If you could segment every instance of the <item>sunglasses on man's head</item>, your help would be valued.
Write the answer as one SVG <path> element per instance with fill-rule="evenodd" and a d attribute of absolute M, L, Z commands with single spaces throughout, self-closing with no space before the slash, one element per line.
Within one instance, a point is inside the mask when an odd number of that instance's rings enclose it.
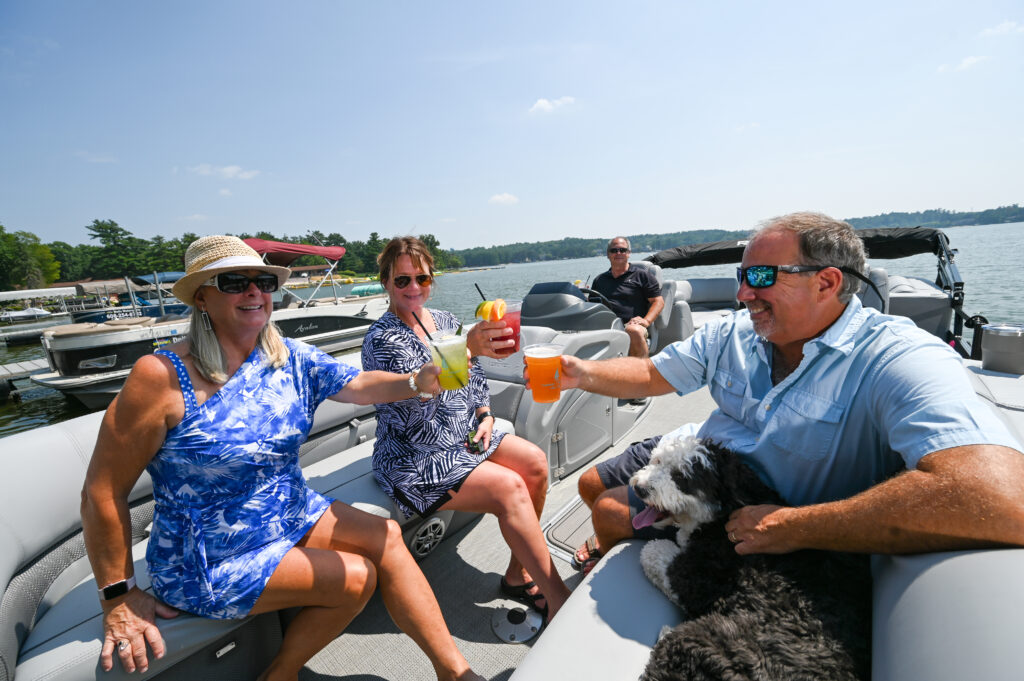
<path fill-rule="evenodd" d="M 405 289 L 414 278 L 408 275 L 398 275 L 393 278 L 394 286 L 399 289 Z M 428 274 L 420 274 L 415 276 L 415 282 L 421 287 L 429 286 L 433 280 L 432 276 Z"/>
<path fill-rule="evenodd" d="M 613 247 L 608 249 L 608 253 L 613 254 L 621 254 L 630 252 L 628 248 L 617 247 Z"/>
<path fill-rule="evenodd" d="M 237 294 L 245 292 L 251 284 L 255 284 L 258 290 L 263 293 L 273 293 L 279 289 L 279 281 L 276 275 L 265 273 L 252 277 L 238 273 L 228 272 L 219 274 L 213 278 L 215 287 L 223 293 L 232 294 Z"/>
<path fill-rule="evenodd" d="M 798 265 L 781 266 L 769 265 L 754 265 L 744 268 L 739 266 L 736 271 L 737 281 L 741 284 L 745 282 L 752 288 L 765 288 L 776 284 L 778 272 L 792 273 L 815 272 L 821 271 L 832 266 Z"/>

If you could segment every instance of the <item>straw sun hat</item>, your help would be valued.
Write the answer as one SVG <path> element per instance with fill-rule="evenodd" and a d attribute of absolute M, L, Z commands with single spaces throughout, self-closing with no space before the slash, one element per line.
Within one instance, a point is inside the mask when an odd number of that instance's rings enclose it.
<path fill-rule="evenodd" d="M 184 256 L 186 274 L 173 285 L 172 292 L 179 300 L 194 307 L 194 296 L 199 287 L 211 278 L 220 273 L 239 270 L 259 270 L 276 275 L 281 285 L 287 281 L 291 272 L 289 268 L 265 264 L 257 252 L 237 237 L 214 235 L 200 238 L 189 245 Z"/>

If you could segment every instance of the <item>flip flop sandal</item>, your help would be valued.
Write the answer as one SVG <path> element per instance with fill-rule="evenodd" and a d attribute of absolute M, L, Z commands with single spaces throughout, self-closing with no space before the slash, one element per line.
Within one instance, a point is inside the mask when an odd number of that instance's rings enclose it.
<path fill-rule="evenodd" d="M 531 594 L 529 591 L 537 586 L 533 580 L 522 585 L 514 586 L 508 583 L 502 575 L 500 583 L 500 592 L 506 597 L 521 603 L 541 614 L 545 622 L 548 620 L 548 606 L 546 602 L 542 608 L 537 602 L 547 599 L 539 590 Z"/>
<path fill-rule="evenodd" d="M 589 565 L 590 569 L 600 559 L 603 554 L 598 547 L 596 535 L 591 535 L 582 546 L 578 548 L 572 557 L 570 563 L 573 568 L 578 571 L 584 571 Z M 582 551 L 586 551 L 586 557 L 581 557 Z"/>

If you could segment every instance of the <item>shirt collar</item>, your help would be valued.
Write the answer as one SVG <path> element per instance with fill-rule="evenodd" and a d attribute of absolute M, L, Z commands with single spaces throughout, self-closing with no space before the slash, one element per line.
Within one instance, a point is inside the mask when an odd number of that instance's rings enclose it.
<path fill-rule="evenodd" d="M 861 302 L 857 296 L 852 296 L 840 317 L 821 335 L 807 343 L 819 343 L 824 346 L 833 348 L 844 354 L 848 354 L 853 351 L 855 337 L 871 313 Z"/>

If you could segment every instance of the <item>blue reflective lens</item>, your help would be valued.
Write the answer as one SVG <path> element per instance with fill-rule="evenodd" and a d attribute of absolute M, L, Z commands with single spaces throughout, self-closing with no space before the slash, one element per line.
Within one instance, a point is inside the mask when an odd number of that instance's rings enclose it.
<path fill-rule="evenodd" d="M 777 274 L 779 269 L 777 266 L 763 265 L 757 265 L 744 268 L 737 268 L 737 281 L 742 284 L 745 278 L 747 284 L 753 288 L 763 288 L 771 286 L 776 282 Z"/>

